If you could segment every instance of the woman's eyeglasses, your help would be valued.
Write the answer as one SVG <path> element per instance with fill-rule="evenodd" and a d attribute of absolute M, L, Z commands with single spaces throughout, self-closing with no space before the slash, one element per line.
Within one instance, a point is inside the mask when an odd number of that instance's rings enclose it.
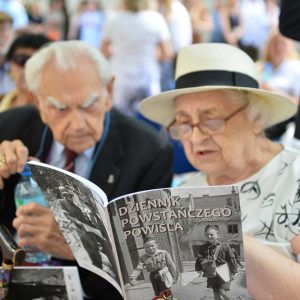
<path fill-rule="evenodd" d="M 196 124 L 185 123 L 181 124 L 176 123 L 175 119 L 167 128 L 172 138 L 176 140 L 186 140 L 192 137 L 193 128 L 195 127 L 199 128 L 202 132 L 202 133 L 212 135 L 220 133 L 224 131 L 225 129 L 226 122 L 233 118 L 236 115 L 242 111 L 247 108 L 248 104 L 247 102 L 247 104 L 241 107 L 235 111 L 225 118 L 213 119 L 209 119 L 203 120 L 199 122 Z"/>
<path fill-rule="evenodd" d="M 31 57 L 32 56 L 26 55 L 18 54 L 20 55 L 15 55 L 12 57 L 12 61 L 16 64 L 21 67 L 24 67 L 26 63 Z"/>

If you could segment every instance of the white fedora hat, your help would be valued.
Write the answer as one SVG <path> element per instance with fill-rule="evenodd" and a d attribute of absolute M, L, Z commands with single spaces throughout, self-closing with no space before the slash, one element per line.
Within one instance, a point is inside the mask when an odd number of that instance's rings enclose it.
<path fill-rule="evenodd" d="M 258 76 L 256 70 L 256 65 L 248 55 L 238 48 L 227 44 L 217 43 L 203 43 L 199 44 L 193 44 L 180 50 L 177 58 L 175 79 L 176 81 L 176 89 L 161 93 L 157 95 L 146 98 L 141 102 L 139 107 L 140 111 L 145 117 L 162 125 L 167 126 L 174 120 L 174 99 L 181 95 L 196 92 L 216 90 L 239 90 L 246 91 L 255 95 L 258 101 L 264 101 L 269 109 L 270 116 L 265 125 L 266 128 L 285 120 L 296 114 L 297 107 L 288 97 L 259 88 Z"/>

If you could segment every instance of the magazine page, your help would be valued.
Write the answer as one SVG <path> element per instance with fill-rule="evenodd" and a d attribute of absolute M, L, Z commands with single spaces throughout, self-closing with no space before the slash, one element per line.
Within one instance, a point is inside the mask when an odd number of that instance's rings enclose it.
<path fill-rule="evenodd" d="M 100 197 L 106 197 L 102 190 L 92 183 L 87 184 L 88 180 L 84 180 L 79 176 L 61 169 L 45 164 L 37 162 L 30 162 L 29 164 L 33 176 L 42 190 L 54 216 L 79 265 L 93 272 L 107 280 L 123 294 L 120 273 L 112 231 L 106 208 L 101 204 L 106 203 Z"/>
<path fill-rule="evenodd" d="M 239 198 L 237 186 L 219 186 L 217 187 L 201 187 L 158 189 L 127 195 L 114 200 L 108 207 L 110 214 L 126 293 L 128 300 L 151 299 L 161 299 L 165 292 L 171 293 L 176 300 L 194 299 L 201 300 L 215 299 L 212 287 L 216 282 L 223 284 L 225 290 L 229 289 L 227 293 L 230 299 L 250 299 L 247 290 Z M 217 256 L 214 276 L 208 273 L 207 261 L 212 262 L 214 252 Z M 195 265 L 200 263 L 200 267 Z"/>
<path fill-rule="evenodd" d="M 59 300 L 82 300 L 83 298 L 81 286 L 77 267 L 15 267 L 12 272 L 12 277 L 9 288 L 7 299 L 12 300 L 29 300 L 36 299 Z"/>

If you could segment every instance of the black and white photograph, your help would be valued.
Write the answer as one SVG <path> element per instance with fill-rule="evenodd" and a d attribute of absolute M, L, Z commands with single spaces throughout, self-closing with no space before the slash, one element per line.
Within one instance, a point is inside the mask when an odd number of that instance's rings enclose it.
<path fill-rule="evenodd" d="M 172 294 L 174 298 L 179 300 L 192 299 L 208 300 L 219 299 L 251 299 L 248 294 L 246 283 L 245 261 L 243 243 L 239 197 L 238 188 L 234 186 L 226 186 L 222 187 L 214 187 L 178 188 L 154 190 L 128 195 L 113 202 L 114 206 L 109 205 L 112 214 L 117 246 L 126 293 L 129 299 L 158 299 L 166 292 Z"/>
<path fill-rule="evenodd" d="M 113 239 L 109 229 L 108 217 L 105 209 L 90 189 L 77 179 L 70 173 L 67 174 L 54 168 L 42 168 L 39 166 L 31 164 L 31 169 L 33 176 L 44 193 L 47 201 L 59 226 L 75 257 L 79 265 L 89 270 L 94 272 L 113 284 L 118 289 L 121 291 L 119 277 L 112 244 Z"/>
<path fill-rule="evenodd" d="M 81 300 L 83 299 L 77 267 L 45 267 L 41 268 L 37 267 L 28 267 L 24 268 L 20 267 L 15 267 L 13 270 L 12 277 L 7 298 L 11 300 L 32 300 L 36 299 L 43 300 Z"/>

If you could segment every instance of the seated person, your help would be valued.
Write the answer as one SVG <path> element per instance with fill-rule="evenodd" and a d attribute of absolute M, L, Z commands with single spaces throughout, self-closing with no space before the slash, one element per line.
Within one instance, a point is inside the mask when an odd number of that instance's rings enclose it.
<path fill-rule="evenodd" d="M 107 61 L 95 47 L 79 41 L 54 42 L 35 53 L 26 63 L 25 72 L 26 83 L 38 109 L 33 106 L 25 106 L 9 110 L 0 114 L 0 186 L 1 190 L 0 220 L 13 232 L 17 230 L 20 246 L 35 245 L 39 250 L 49 253 L 54 257 L 62 259 L 64 264 L 75 264 L 75 259 L 56 223 L 50 209 L 31 204 L 25 205 L 15 211 L 13 191 L 19 176 L 14 174 L 22 171 L 27 160 L 32 156 L 57 167 L 63 167 L 66 161 L 65 152 L 71 150 L 77 154 L 74 169 L 75 173 L 89 179 L 103 190 L 110 199 L 132 192 L 154 188 L 169 187 L 172 177 L 172 149 L 164 138 L 157 135 L 156 131 L 144 123 L 125 116 L 112 108 L 111 95 L 113 81 Z M 121 299 L 119 293 L 106 281 L 86 270 L 80 269 L 81 280 L 85 293 L 93 299 Z"/>
<path fill-rule="evenodd" d="M 6 54 L 11 43 L 14 37 L 13 20 L 12 16 L 8 14 L 4 11 L 0 9 L 0 100 L 4 94 L 14 89 L 15 85 L 10 75 L 10 68 L 9 63 L 6 62 L 5 57 L 6 59 Z"/>
<path fill-rule="evenodd" d="M 24 105 L 33 104 L 25 83 L 24 72 L 25 65 L 28 59 L 40 48 L 46 44 L 50 42 L 50 41 L 45 35 L 41 34 L 25 33 L 15 39 L 11 45 L 6 56 L 6 60 L 10 63 L 10 72 L 11 76 L 15 83 L 16 87 L 14 90 L 9 92 L 4 95 L 0 104 L 0 112 L 15 107 Z"/>
<path fill-rule="evenodd" d="M 260 87 L 269 91 L 284 94 L 297 104 L 298 104 L 300 96 L 300 62 L 296 47 L 293 41 L 285 37 L 278 32 L 273 32 L 270 36 L 265 45 L 264 51 L 265 49 L 264 55 L 258 63 L 261 75 L 260 82 L 261 82 Z M 283 122 L 275 125 L 267 129 L 266 132 L 267 137 L 274 140 L 281 140 L 288 127 L 289 124 L 294 124 L 294 119 L 293 117 Z"/>
<path fill-rule="evenodd" d="M 298 299 L 300 294 L 300 287 L 297 283 L 300 279 L 300 266 L 296 262 L 296 255 L 300 253 L 299 217 L 300 203 L 299 199 L 300 155 L 298 151 L 288 148 L 265 137 L 264 130 L 291 117 L 296 113 L 297 105 L 285 96 L 259 88 L 255 64 L 245 52 L 228 44 L 207 43 L 192 45 L 181 50 L 177 59 L 176 72 L 176 89 L 147 98 L 141 104 L 140 109 L 144 116 L 167 127 L 172 137 L 181 141 L 188 159 L 198 171 L 187 175 L 180 185 L 185 186 L 235 185 L 239 187 L 240 193 L 248 287 L 251 296 L 255 299 Z"/>

